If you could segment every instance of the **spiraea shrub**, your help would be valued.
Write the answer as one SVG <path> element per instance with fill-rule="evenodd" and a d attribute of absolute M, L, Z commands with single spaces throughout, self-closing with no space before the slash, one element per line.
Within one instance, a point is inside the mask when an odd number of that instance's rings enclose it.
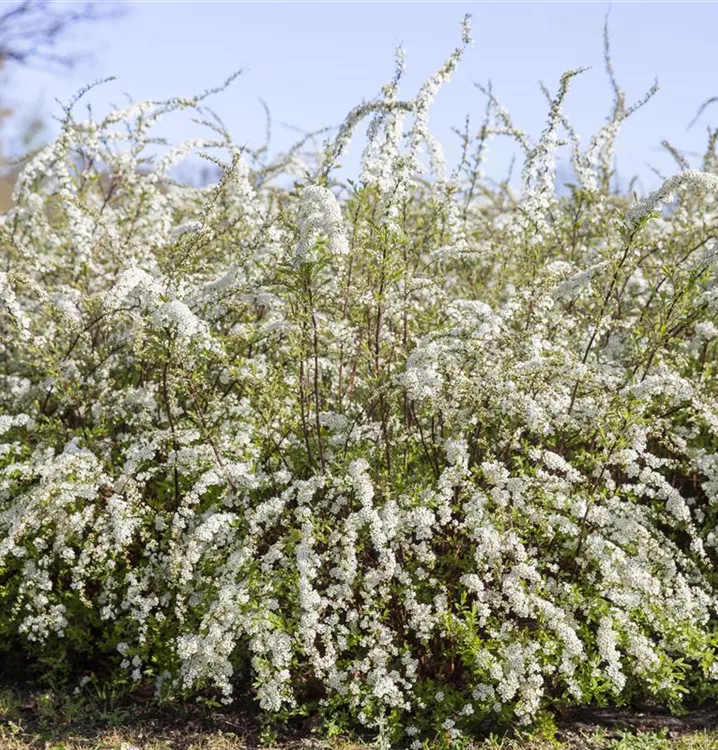
<path fill-rule="evenodd" d="M 250 697 L 267 716 L 320 715 L 337 726 L 368 726 L 383 743 L 416 746 L 437 735 L 454 744 L 490 723 L 527 724 L 552 706 L 655 700 L 673 707 L 716 694 L 718 493 L 718 162 L 713 131 L 700 169 L 691 169 L 672 146 L 677 172 L 643 200 L 611 190 L 613 151 L 620 124 L 656 91 L 630 106 L 606 61 L 615 99 L 605 125 L 583 147 L 561 108 L 579 70 L 567 72 L 550 92 L 546 128 L 535 140 L 519 129 L 488 88 L 484 118 L 461 129 L 462 161 L 449 173 L 427 123 L 432 98 L 459 62 L 470 36 L 467 18 L 459 46 L 413 98 L 401 99 L 402 52 L 394 76 L 377 97 L 357 107 L 318 153 L 300 145 L 272 161 L 266 151 L 237 146 L 200 97 L 133 104 L 102 119 L 80 118 L 76 100 L 67 106 L 59 138 L 30 158 L 16 185 L 14 206 L 0 220 L 0 660 L 28 663 L 68 680 L 121 680 L 170 696 Z M 520 194 L 481 172 L 493 137 L 515 138 L 524 161 Z M 178 110 L 189 110 L 210 129 L 206 139 L 158 151 L 153 125 Z M 201 153 L 221 171 L 217 183 L 203 188 L 173 182 L 169 168 L 189 152 Z M 340 183 L 336 169 L 353 134 L 368 125 L 359 175 Z M 556 150 L 569 144 L 575 180 L 559 196 L 555 188 Z"/>

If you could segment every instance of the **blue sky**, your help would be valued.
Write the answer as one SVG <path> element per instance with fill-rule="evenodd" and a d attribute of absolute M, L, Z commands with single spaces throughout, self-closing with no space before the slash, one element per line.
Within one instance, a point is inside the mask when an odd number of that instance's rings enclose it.
<path fill-rule="evenodd" d="M 540 133 L 548 107 L 537 83 L 543 80 L 553 91 L 563 70 L 588 65 L 592 69 L 575 80 L 564 109 L 585 142 L 606 117 L 612 101 L 602 59 L 602 28 L 608 2 L 543 3 L 391 2 L 323 3 L 203 2 L 125 2 L 124 18 L 78 31 L 68 46 L 92 53 L 95 61 L 61 75 L 25 70 L 8 75 L 4 94 L 18 109 L 47 115 L 60 113 L 53 97 L 66 101 L 84 83 L 113 74 L 118 80 L 95 90 L 89 98 L 96 113 L 126 101 L 124 91 L 136 99 L 191 95 L 218 84 L 237 68 L 245 71 L 229 90 L 216 96 L 210 105 L 222 116 L 238 143 L 261 144 L 266 126 L 260 96 L 269 104 L 274 122 L 273 148 L 280 149 L 295 141 L 296 133 L 280 125 L 284 122 L 305 130 L 339 124 L 352 106 L 374 95 L 393 72 L 393 49 L 402 42 L 409 62 L 403 94 L 413 95 L 423 80 L 435 70 L 459 40 L 459 22 L 465 12 L 472 13 L 475 44 L 450 82 L 436 99 L 430 125 L 445 146 L 449 163 L 458 156 L 458 143 L 450 128 L 461 125 L 467 112 L 479 123 L 486 101 L 472 83 L 492 81 L 494 91 L 519 126 L 534 136 Z M 618 169 L 625 180 L 637 173 L 642 189 L 654 188 L 658 181 L 645 162 L 668 174 L 676 170 L 671 158 L 659 147 L 665 137 L 697 163 L 706 141 L 706 126 L 718 124 L 718 104 L 708 110 L 690 132 L 685 130 L 701 102 L 717 94 L 715 31 L 718 25 L 718 3 L 669 3 L 612 3 L 610 19 L 614 66 L 630 102 L 640 97 L 657 77 L 661 89 L 655 98 L 626 123 L 618 142 Z M 490 176 L 503 177 L 514 147 L 496 142 L 487 166 Z M 176 142 L 198 133 L 187 117 L 179 116 L 165 125 L 161 134 Z M 362 148 L 358 140 L 344 161 L 350 171 Z"/>

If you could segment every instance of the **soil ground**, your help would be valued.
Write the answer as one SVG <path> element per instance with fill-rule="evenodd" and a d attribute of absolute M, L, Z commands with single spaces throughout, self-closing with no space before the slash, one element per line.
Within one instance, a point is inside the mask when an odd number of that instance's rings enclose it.
<path fill-rule="evenodd" d="M 22 696 L 17 690 L 0 689 L 0 750 L 247 750 L 268 747 L 263 744 L 259 724 L 250 714 L 237 711 L 213 709 L 192 704 L 159 709 L 148 704 L 126 703 L 122 705 L 106 698 L 92 702 L 46 692 Z M 712 707 L 678 716 L 656 711 L 629 711 L 617 709 L 576 709 L 556 717 L 556 734 L 552 739 L 512 734 L 477 739 L 471 750 L 718 750 L 718 708 Z M 271 750 L 358 750 L 368 748 L 368 744 L 354 738 L 335 740 L 318 739 L 313 733 L 310 721 L 299 727 L 294 735 L 284 737 L 271 744 Z"/>

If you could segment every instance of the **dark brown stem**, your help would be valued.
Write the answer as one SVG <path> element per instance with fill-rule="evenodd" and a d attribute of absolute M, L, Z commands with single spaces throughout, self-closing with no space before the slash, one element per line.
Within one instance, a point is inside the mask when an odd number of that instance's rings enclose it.
<path fill-rule="evenodd" d="M 177 466 L 177 460 L 176 456 L 178 448 L 178 444 L 176 438 L 174 420 L 172 414 L 167 385 L 167 376 L 169 361 L 168 359 L 163 366 L 162 377 L 162 381 L 163 397 L 170 426 L 174 454 L 173 469 L 174 491 L 174 499 L 175 507 L 179 506 L 179 482 Z"/>

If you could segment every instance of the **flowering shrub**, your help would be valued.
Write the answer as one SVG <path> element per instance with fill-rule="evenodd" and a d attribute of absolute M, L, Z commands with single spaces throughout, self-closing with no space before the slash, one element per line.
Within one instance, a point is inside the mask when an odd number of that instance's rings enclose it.
<path fill-rule="evenodd" d="M 716 621 L 718 480 L 718 243 L 718 165 L 713 132 L 700 172 L 678 160 L 680 172 L 637 203 L 610 190 L 613 148 L 620 123 L 655 92 L 629 108 L 606 57 L 615 95 L 611 116 L 584 150 L 561 109 L 575 70 L 562 76 L 543 132 L 535 142 L 516 127 L 491 90 L 482 126 L 464 129 L 462 161 L 449 175 L 428 126 L 429 105 L 471 41 L 467 19 L 458 48 L 412 100 L 398 98 L 404 58 L 377 98 L 356 108 L 320 154 L 305 156 L 302 143 L 277 159 L 234 145 L 220 121 L 203 110 L 202 97 L 134 104 L 99 121 L 75 119 L 75 102 L 68 105 L 60 136 L 29 161 L 16 185 L 15 205 L 1 220 L 0 325 L 0 634 L 3 646 L 75 671 L 120 669 L 135 683 L 153 683 L 159 697 L 216 688 L 227 701 L 247 684 L 264 712 L 318 711 L 376 729 L 382 742 L 420 742 L 428 733 L 456 741 L 488 720 L 528 723 L 550 705 L 656 698 L 676 706 L 686 691 L 706 697 L 718 676 Z M 195 110 L 213 134 L 150 159 L 151 128 L 163 117 L 182 108 Z M 497 135 L 514 137 L 525 155 L 521 196 L 483 178 L 487 144 Z M 203 189 L 174 183 L 167 170 L 194 149 L 221 169 L 219 183 Z M 340 185 L 333 174 L 351 136 L 366 118 L 369 125 L 359 178 Z M 554 192 L 556 148 L 569 143 L 576 180 L 562 198 Z M 276 187 L 276 176 L 291 177 L 292 189 Z"/>

